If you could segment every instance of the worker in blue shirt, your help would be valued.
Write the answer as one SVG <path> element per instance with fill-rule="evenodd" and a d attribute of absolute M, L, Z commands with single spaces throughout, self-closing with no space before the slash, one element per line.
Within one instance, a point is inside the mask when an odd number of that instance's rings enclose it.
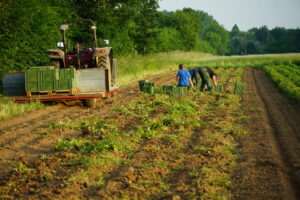
<path fill-rule="evenodd" d="M 176 80 L 178 83 L 178 87 L 187 87 L 191 86 L 194 90 L 195 89 L 193 84 L 191 80 L 191 75 L 188 70 L 184 69 L 186 67 L 182 64 L 179 65 L 179 70 L 176 76 Z"/>

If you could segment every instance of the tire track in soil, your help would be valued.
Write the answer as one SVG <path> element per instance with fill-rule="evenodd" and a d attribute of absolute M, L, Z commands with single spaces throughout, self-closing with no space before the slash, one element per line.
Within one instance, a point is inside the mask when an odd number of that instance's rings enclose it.
<path fill-rule="evenodd" d="M 75 106 L 68 107 L 62 104 L 51 106 L 35 111 L 28 113 L 6 120 L 0 122 L 0 185 L 4 184 L 12 171 L 14 165 L 21 161 L 27 163 L 33 162 L 33 161 L 38 159 L 40 155 L 51 153 L 52 149 L 59 139 L 76 137 L 79 133 L 65 133 L 44 135 L 38 134 L 38 129 L 54 121 L 66 119 L 66 118 L 73 119 L 85 119 L 94 116 L 103 116 L 109 114 L 113 107 L 120 105 L 127 104 L 135 100 L 140 96 L 140 92 L 138 92 L 138 84 L 132 84 L 120 88 L 120 92 L 112 98 L 103 99 L 98 102 L 96 109 L 82 107 L 81 103 L 77 104 L 75 101 Z M 175 82 L 175 72 L 172 72 L 161 75 L 153 76 L 150 80 L 155 82 L 158 85 Z"/>
<path fill-rule="evenodd" d="M 275 88 L 262 70 L 258 69 L 247 69 L 245 75 L 246 89 L 242 103 L 244 107 L 246 115 L 251 117 L 246 124 L 249 128 L 250 135 L 244 138 L 240 141 L 243 157 L 240 161 L 240 166 L 236 175 L 236 180 L 235 199 L 300 199 L 300 193 L 299 189 L 300 185 L 300 148 L 299 144 L 300 124 L 300 110 L 299 106 L 289 104 L 289 101 Z"/>

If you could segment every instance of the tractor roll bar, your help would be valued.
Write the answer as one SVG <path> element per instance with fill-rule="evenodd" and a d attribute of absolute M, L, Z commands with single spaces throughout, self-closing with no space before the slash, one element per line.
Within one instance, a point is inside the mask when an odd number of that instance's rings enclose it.
<path fill-rule="evenodd" d="M 62 22 L 61 26 L 62 36 L 62 40 L 65 45 L 66 41 L 65 32 L 67 28 L 62 28 L 64 24 L 65 25 L 72 23 L 84 22 L 88 22 L 92 23 L 92 27 L 91 27 L 93 30 L 93 49 L 96 49 L 97 48 L 97 44 L 96 29 L 96 25 L 94 21 L 90 19 L 76 19 L 72 20 L 66 20 Z M 66 52 L 66 47 L 64 47 L 64 51 Z"/>

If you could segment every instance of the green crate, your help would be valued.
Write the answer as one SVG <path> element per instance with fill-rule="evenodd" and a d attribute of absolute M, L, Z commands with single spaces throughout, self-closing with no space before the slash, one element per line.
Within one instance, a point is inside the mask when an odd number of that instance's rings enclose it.
<path fill-rule="evenodd" d="M 60 69 L 59 72 L 59 77 L 60 81 L 62 79 L 74 79 L 75 77 L 76 72 L 75 68 L 70 68 L 66 69 Z"/>
<path fill-rule="evenodd" d="M 144 93 L 150 94 L 154 94 L 155 93 L 155 89 L 154 86 L 150 85 L 144 85 L 143 90 Z"/>
<path fill-rule="evenodd" d="M 223 85 L 219 85 L 217 86 L 213 89 L 217 92 L 223 93 L 224 92 L 224 88 Z"/>
<path fill-rule="evenodd" d="M 56 81 L 59 77 L 58 76 L 58 70 L 52 70 L 42 69 L 44 70 L 39 69 L 33 70 L 35 69 L 32 69 L 25 71 L 25 85 L 26 91 L 40 91 L 55 90 L 57 86 L 56 85 Z"/>
<path fill-rule="evenodd" d="M 234 88 L 234 94 L 236 94 L 242 96 L 244 94 L 245 84 L 241 83 L 235 83 Z"/>
<path fill-rule="evenodd" d="M 144 91 L 143 90 L 145 83 L 149 83 L 151 81 L 147 80 L 143 80 L 139 81 L 139 87 L 140 91 Z"/>
<path fill-rule="evenodd" d="M 176 96 L 182 96 L 187 95 L 188 91 L 188 88 L 186 87 L 176 87 L 178 88 L 174 88 L 173 91 L 173 95 Z"/>
<path fill-rule="evenodd" d="M 173 88 L 176 88 L 173 86 L 163 86 L 163 92 L 166 93 L 171 93 L 169 94 L 173 93 Z"/>
<path fill-rule="evenodd" d="M 40 67 L 33 67 L 26 71 L 25 72 L 25 85 L 26 91 L 35 92 L 43 91 L 58 90 L 68 90 L 75 89 L 77 86 L 76 75 L 76 69 L 72 68 L 68 69 L 53 69 L 44 67 L 43 69 Z"/>
<path fill-rule="evenodd" d="M 167 86 L 163 86 L 163 92 L 169 94 L 170 94 L 174 96 L 180 96 L 187 95 L 188 93 L 188 87 L 183 87 Z"/>
<path fill-rule="evenodd" d="M 77 83 L 76 79 L 61 79 L 56 81 L 57 89 L 58 90 L 69 90 L 77 88 Z"/>

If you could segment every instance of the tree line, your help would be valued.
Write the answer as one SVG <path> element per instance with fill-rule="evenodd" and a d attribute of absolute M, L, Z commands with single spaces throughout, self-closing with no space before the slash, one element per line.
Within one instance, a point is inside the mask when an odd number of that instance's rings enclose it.
<path fill-rule="evenodd" d="M 230 54 L 240 55 L 253 54 L 281 53 L 300 52 L 300 28 L 294 29 L 286 29 L 282 27 L 276 27 L 270 30 L 267 26 L 263 26 L 259 28 L 252 28 L 246 32 L 240 31 L 237 25 L 234 25 L 230 33 L 231 42 L 230 47 Z"/>
<path fill-rule="evenodd" d="M 200 51 L 220 55 L 264 53 L 300 52 L 300 38 L 299 29 L 291 29 L 277 28 L 270 30 L 266 27 L 252 29 L 247 32 L 239 31 L 238 26 L 234 26 L 232 30 L 228 31 L 211 16 L 203 11 L 186 8 L 174 12 L 158 11 L 159 5 L 157 0 L 33 0 L 0 0 L 0 60 L 2 72 L 24 70 L 27 66 L 44 65 L 50 64 L 45 53 L 47 49 L 56 48 L 56 43 L 61 40 L 59 25 L 65 20 L 72 19 L 86 18 L 94 20 L 97 25 L 98 46 L 102 45 L 101 41 L 105 39 L 110 40 L 110 44 L 115 50 L 116 56 L 124 56 L 134 54 L 149 54 L 179 50 L 184 51 Z M 90 29 L 83 24 L 71 25 L 67 35 L 70 45 L 76 41 L 86 41 L 91 40 Z"/>

